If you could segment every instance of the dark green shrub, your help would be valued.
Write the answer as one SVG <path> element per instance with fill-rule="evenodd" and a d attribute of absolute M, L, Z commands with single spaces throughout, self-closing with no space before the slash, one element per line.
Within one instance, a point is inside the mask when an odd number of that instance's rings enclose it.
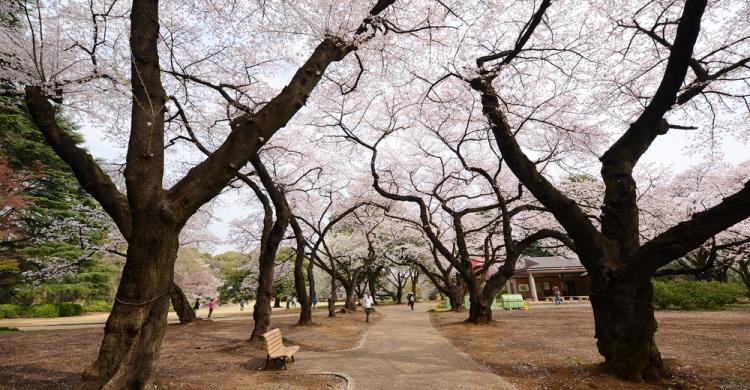
<path fill-rule="evenodd" d="M 59 307 L 55 304 L 39 304 L 31 307 L 30 311 L 32 317 L 37 318 L 49 318 L 58 317 L 60 313 Z"/>
<path fill-rule="evenodd" d="M 59 316 L 63 317 L 76 316 L 80 316 L 83 312 L 83 307 L 79 304 L 69 302 L 57 303 L 59 311 Z"/>
<path fill-rule="evenodd" d="M 112 308 L 112 304 L 106 301 L 102 300 L 96 300 L 82 306 L 85 312 L 111 312 Z"/>
<path fill-rule="evenodd" d="M 11 304 L 0 304 L 0 319 L 5 318 L 16 318 L 22 315 L 25 310 L 22 306 Z"/>
<path fill-rule="evenodd" d="M 744 286 L 738 283 L 727 283 L 712 281 L 678 280 L 674 281 L 654 281 L 654 303 L 657 308 L 664 309 L 693 310 L 720 309 L 725 306 L 736 302 L 738 298 L 745 296 L 748 293 Z"/>

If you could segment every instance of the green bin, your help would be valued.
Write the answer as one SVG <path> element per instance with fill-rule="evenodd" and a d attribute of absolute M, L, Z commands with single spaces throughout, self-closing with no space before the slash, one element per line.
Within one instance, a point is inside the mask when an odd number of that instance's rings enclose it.
<path fill-rule="evenodd" d="M 502 294 L 501 297 L 501 304 L 503 308 L 507 310 L 518 309 L 526 309 L 526 304 L 524 300 L 522 295 L 518 294 Z"/>

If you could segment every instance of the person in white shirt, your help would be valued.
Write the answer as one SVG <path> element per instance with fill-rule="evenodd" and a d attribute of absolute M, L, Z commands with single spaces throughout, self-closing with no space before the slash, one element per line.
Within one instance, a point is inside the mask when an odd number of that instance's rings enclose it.
<path fill-rule="evenodd" d="M 366 317 L 366 322 L 369 322 L 369 317 L 372 310 L 373 300 L 373 299 L 369 294 L 369 292 L 365 292 L 365 293 L 362 299 L 362 304 L 365 311 Z"/>

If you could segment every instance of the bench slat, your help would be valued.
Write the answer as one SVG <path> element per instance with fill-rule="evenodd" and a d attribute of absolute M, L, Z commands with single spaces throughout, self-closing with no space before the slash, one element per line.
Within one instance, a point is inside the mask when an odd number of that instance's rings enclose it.
<path fill-rule="evenodd" d="M 279 342 L 268 344 L 267 345 L 267 349 L 269 352 L 273 352 L 281 348 L 285 348 L 284 347 L 283 343 L 279 341 Z"/>
<path fill-rule="evenodd" d="M 293 358 L 293 355 L 299 350 L 299 346 L 284 346 L 280 328 L 276 328 L 264 334 L 263 336 L 266 342 L 267 352 L 269 358 L 274 359 L 285 357 Z"/>

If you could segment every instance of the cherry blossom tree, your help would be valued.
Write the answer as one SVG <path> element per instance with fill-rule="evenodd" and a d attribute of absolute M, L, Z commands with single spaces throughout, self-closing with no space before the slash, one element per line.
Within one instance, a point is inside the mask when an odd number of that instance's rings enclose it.
<path fill-rule="evenodd" d="M 546 23 L 559 15 L 551 1 L 542 1 L 523 25 L 515 40 L 507 44 L 497 41 L 487 55 L 477 56 L 473 74 L 455 74 L 480 95 L 483 111 L 505 162 L 515 175 L 554 216 L 575 244 L 576 252 L 592 278 L 591 299 L 595 318 L 597 345 L 608 369 L 623 377 L 634 380 L 656 380 L 669 374 L 663 363 L 654 338 L 656 323 L 653 313 L 653 290 L 650 279 L 657 270 L 701 245 L 709 238 L 730 228 L 750 216 L 750 183 L 744 183 L 722 198 L 716 198 L 705 210 L 697 211 L 688 219 L 672 225 L 646 242 L 641 244 L 637 187 L 632 171 L 638 161 L 658 137 L 671 130 L 695 127 L 675 124 L 682 119 L 700 122 L 697 113 L 703 105 L 712 106 L 714 99 L 722 99 L 730 109 L 737 103 L 741 107 L 747 94 L 747 53 L 748 26 L 745 20 L 731 30 L 706 29 L 707 36 L 701 37 L 702 19 L 717 17 L 729 7 L 747 16 L 747 4 L 718 5 L 701 0 L 687 0 L 684 4 L 656 2 L 618 9 L 623 15 L 615 18 L 618 32 L 625 31 L 629 34 L 621 53 L 624 62 L 617 68 L 632 80 L 612 80 L 627 93 L 618 94 L 631 103 L 631 111 L 624 113 L 630 122 L 600 157 L 602 178 L 605 186 L 599 226 L 591 221 L 586 212 L 543 175 L 523 147 L 524 139 L 518 135 L 519 123 L 511 118 L 501 88 L 511 79 L 524 76 L 515 72 L 521 67 L 544 61 L 554 63 L 564 78 L 574 70 L 566 60 L 578 57 L 578 53 L 561 54 L 563 46 L 580 38 L 577 34 L 558 43 L 550 36 L 556 28 Z M 535 110 L 545 104 L 527 104 Z M 558 115 L 543 123 L 553 123 Z"/>
<path fill-rule="evenodd" d="M 372 6 L 364 4 L 317 13 L 315 20 L 301 16 L 305 11 L 295 8 L 232 4 L 163 3 L 156 1 L 136 1 L 132 3 L 88 4 L 61 2 L 42 6 L 38 3 L 4 3 L 4 14 L 16 15 L 18 23 L 3 26 L 4 79 L 8 79 L 22 93 L 34 121 L 58 155 L 71 166 L 82 187 L 94 197 L 110 215 L 128 243 L 127 259 L 112 313 L 109 317 L 98 360 L 85 372 L 84 388 L 147 386 L 158 358 L 165 324 L 180 231 L 191 215 L 220 192 L 266 141 L 300 110 L 330 64 L 340 61 L 375 36 L 384 19 L 377 17 L 394 2 L 383 0 Z M 131 104 L 124 194 L 95 161 L 56 122 L 60 106 L 79 109 L 94 108 L 110 118 L 109 126 L 126 116 L 128 100 Z M 199 162 L 168 189 L 164 189 L 166 133 L 172 109 L 185 126 L 199 126 L 189 119 L 197 116 L 230 128 L 227 137 L 207 158 Z M 306 31 L 314 48 L 281 91 L 255 94 L 249 92 L 256 84 L 250 70 L 262 60 L 252 46 L 274 47 L 260 36 L 284 45 L 290 41 L 257 32 L 275 30 L 264 23 L 280 23 L 280 31 L 297 22 L 297 31 Z M 196 35 L 223 31 L 232 26 L 237 40 L 218 35 L 195 40 Z M 192 101 L 205 96 L 205 110 L 197 108 Z M 109 100 L 101 100 L 102 92 L 112 92 Z M 227 44 L 215 52 L 215 42 Z M 332 25 L 328 16 L 340 20 Z M 223 79 L 214 83 L 210 75 Z"/>

